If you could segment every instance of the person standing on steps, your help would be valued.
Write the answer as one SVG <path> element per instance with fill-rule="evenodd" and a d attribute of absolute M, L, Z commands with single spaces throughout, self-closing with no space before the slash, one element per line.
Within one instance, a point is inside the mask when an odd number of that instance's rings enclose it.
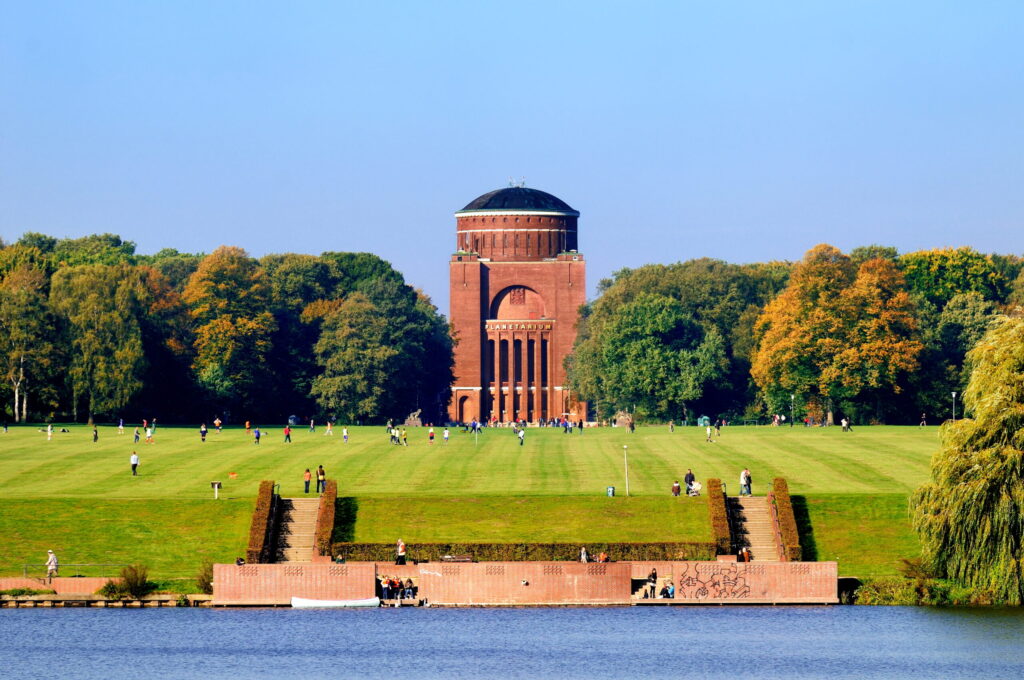
<path fill-rule="evenodd" d="M 740 496 L 744 495 L 748 496 L 752 495 L 751 487 L 752 479 L 751 474 L 748 468 L 744 468 L 740 476 Z"/>
<path fill-rule="evenodd" d="M 303 476 L 304 486 L 304 493 L 308 494 L 310 486 L 311 478 L 311 473 L 309 468 L 306 468 Z"/>
<path fill-rule="evenodd" d="M 395 566 L 402 566 L 406 564 L 406 545 L 400 537 L 396 544 L 396 555 Z"/>
<path fill-rule="evenodd" d="M 137 452 L 133 451 L 130 457 L 130 461 L 131 469 L 132 476 L 137 476 L 137 470 L 139 463 L 139 457 Z"/>
<path fill-rule="evenodd" d="M 316 475 L 317 479 L 317 493 L 321 493 L 325 491 L 326 487 L 326 473 L 322 465 L 319 465 Z"/>

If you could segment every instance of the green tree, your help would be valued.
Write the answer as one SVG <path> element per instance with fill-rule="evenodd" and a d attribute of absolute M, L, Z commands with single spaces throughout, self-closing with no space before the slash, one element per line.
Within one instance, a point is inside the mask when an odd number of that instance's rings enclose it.
<path fill-rule="evenodd" d="M 73 395 L 72 408 L 76 416 L 79 398 L 86 399 L 90 419 L 97 413 L 110 413 L 124 406 L 141 386 L 140 376 L 145 365 L 139 317 L 145 292 L 137 270 L 131 266 L 122 264 L 117 266 L 85 265 L 62 267 L 52 277 L 50 296 L 51 306 L 65 324 L 70 344 L 68 376 Z"/>
<path fill-rule="evenodd" d="M 857 247 L 850 251 L 850 257 L 852 262 L 857 266 L 869 260 L 876 259 L 881 259 L 897 261 L 899 256 L 898 250 L 894 247 L 874 244 L 875 245 Z"/>
<path fill-rule="evenodd" d="M 985 299 L 1003 301 L 1006 297 L 1008 283 L 991 256 L 982 254 L 968 247 L 959 247 L 914 252 L 901 256 L 899 262 L 910 290 L 936 305 L 940 309 L 957 294 L 974 291 L 980 293 Z"/>
<path fill-rule="evenodd" d="M 7 274 L 0 285 L 0 357 L 5 377 L 13 392 L 13 416 L 15 422 L 27 420 L 29 395 L 32 388 L 38 393 L 52 393 L 47 382 L 52 375 L 57 352 L 54 344 L 52 319 L 48 297 L 48 280 L 43 271 L 30 265 L 24 265 Z"/>
<path fill-rule="evenodd" d="M 135 250 L 135 244 L 130 241 L 123 241 L 118 235 L 109 234 L 91 235 L 76 239 L 63 239 L 57 240 L 53 247 L 52 256 L 55 262 L 71 266 L 87 264 L 101 264 L 111 266 L 119 264 L 132 264 L 136 263 Z"/>
<path fill-rule="evenodd" d="M 924 555 L 937 572 L 969 586 L 986 589 L 1013 606 L 1024 603 L 1024 543 L 1021 538 L 1024 525 L 1024 351 L 1024 318 L 1000 318 L 967 357 L 972 374 L 962 399 L 973 416 L 943 426 L 941 433 L 942 448 L 932 459 L 932 479 L 913 495 L 914 524 L 922 540 Z"/>
<path fill-rule="evenodd" d="M 321 314 L 322 333 L 315 347 L 316 358 L 323 371 L 313 380 L 312 393 L 321 408 L 347 422 L 356 422 L 380 414 L 389 381 L 389 363 L 397 357 L 398 351 L 386 343 L 388 321 L 365 295 L 357 292 L 330 306 L 321 305 L 311 310 L 306 319 L 317 313 Z"/>
<path fill-rule="evenodd" d="M 594 401 L 601 415 L 607 417 L 618 411 L 635 409 L 640 416 L 667 420 L 686 410 L 687 404 L 700 398 L 707 386 L 723 376 L 728 365 L 722 335 L 714 328 L 707 329 L 688 315 L 680 302 L 667 296 L 645 293 L 617 309 L 601 335 L 600 342 L 591 348 L 584 348 L 583 361 L 591 360 L 585 353 L 593 350 L 598 355 L 590 362 L 593 370 L 577 382 L 581 398 Z"/>

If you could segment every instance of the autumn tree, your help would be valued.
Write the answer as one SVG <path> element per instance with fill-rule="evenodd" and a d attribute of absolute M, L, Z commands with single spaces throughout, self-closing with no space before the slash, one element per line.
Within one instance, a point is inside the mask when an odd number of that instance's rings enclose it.
<path fill-rule="evenodd" d="M 38 393 L 49 392 L 52 400 L 53 391 L 47 380 L 52 376 L 57 351 L 54 342 L 54 328 L 48 297 L 48 278 L 42 270 L 30 265 L 22 265 L 7 274 L 0 285 L 0 357 L 5 378 L 13 393 L 13 414 L 15 422 L 27 420 L 29 394 L 33 389 Z"/>
<path fill-rule="evenodd" d="M 856 270 L 850 258 L 831 246 L 820 245 L 810 250 L 794 270 L 788 287 L 765 308 L 756 325 L 759 340 L 751 371 L 770 409 L 781 410 L 790 402 L 790 395 L 798 395 L 803 402 L 819 401 L 825 405 L 830 421 L 833 403 L 900 389 L 899 377 L 916 367 L 922 346 L 918 338 L 913 302 L 904 289 L 902 277 L 892 261 L 880 259 L 867 260 Z"/>
<path fill-rule="evenodd" d="M 1024 406 L 1024 319 L 1001 317 L 968 355 L 971 377 L 962 399 L 973 417 L 945 424 L 941 431 L 942 448 L 932 459 L 931 480 L 913 495 L 914 524 L 922 540 L 924 555 L 938 573 L 972 587 L 988 590 L 1012 606 L 1024 603 L 1024 544 L 1021 539 L 1024 522 Z"/>
<path fill-rule="evenodd" d="M 193 369 L 199 383 L 214 398 L 229 405 L 253 408 L 261 399 L 257 386 L 265 370 L 276 323 L 269 308 L 269 293 L 264 271 L 243 249 L 223 245 L 201 261 L 181 295 L 196 325 L 195 330 Z"/>
<path fill-rule="evenodd" d="M 79 399 L 86 399 L 90 420 L 96 413 L 111 413 L 125 405 L 141 386 L 141 376 L 145 363 L 139 318 L 141 311 L 140 298 L 145 295 L 138 273 L 132 265 L 81 265 L 61 268 L 53 275 L 50 293 L 51 306 L 61 319 L 67 332 L 69 347 L 68 379 L 72 394 L 72 408 L 76 415 Z"/>

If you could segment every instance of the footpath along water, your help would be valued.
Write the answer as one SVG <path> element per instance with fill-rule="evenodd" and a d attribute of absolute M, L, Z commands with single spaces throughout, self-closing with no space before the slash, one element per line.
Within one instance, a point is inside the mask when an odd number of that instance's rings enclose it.
<path fill-rule="evenodd" d="M 0 610 L 0 668 L 5 679 L 40 678 L 233 678 L 563 678 L 724 677 L 763 678 L 1004 678 L 1024 676 L 1024 610 L 837 607 L 748 607 L 548 609 L 260 610 L 239 609 L 69 610 Z"/>

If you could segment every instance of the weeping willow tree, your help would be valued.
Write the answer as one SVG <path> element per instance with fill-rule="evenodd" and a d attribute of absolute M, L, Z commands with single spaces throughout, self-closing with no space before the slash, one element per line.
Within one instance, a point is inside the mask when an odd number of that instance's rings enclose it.
<path fill-rule="evenodd" d="M 1000 318 L 968 355 L 971 377 L 963 397 L 966 410 L 974 416 L 943 427 L 941 433 L 942 447 L 931 462 L 932 481 L 920 488 L 913 497 L 915 528 L 921 537 L 925 557 L 938 573 L 969 586 L 984 588 L 1009 604 L 1020 605 L 1024 599 L 1024 583 L 1022 542 L 1024 533 L 1024 318 Z"/>

